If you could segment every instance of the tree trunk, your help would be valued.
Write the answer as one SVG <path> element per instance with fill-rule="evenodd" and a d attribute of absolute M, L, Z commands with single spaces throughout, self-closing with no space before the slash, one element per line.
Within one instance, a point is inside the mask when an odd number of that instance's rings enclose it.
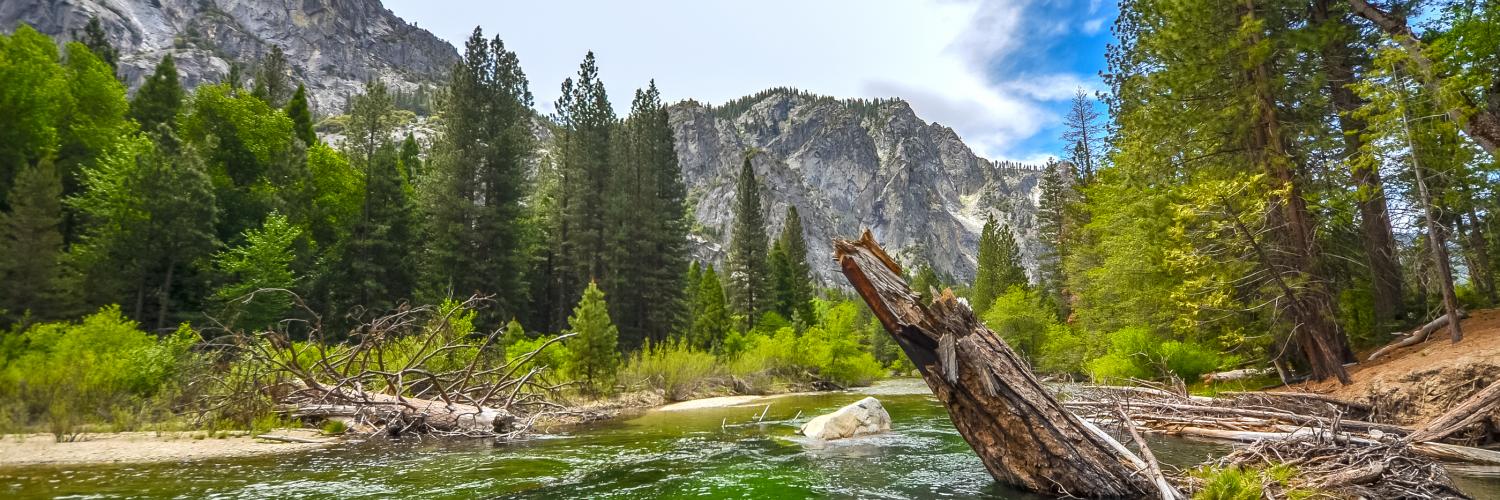
<path fill-rule="evenodd" d="M 160 293 L 156 326 L 156 330 L 160 330 L 164 328 L 166 323 L 166 319 L 169 309 L 169 305 L 171 301 L 171 292 L 174 278 L 175 262 L 175 256 L 168 259 L 167 268 L 164 279 L 164 283 Z"/>
<path fill-rule="evenodd" d="M 1429 246 L 1436 269 L 1438 282 L 1446 315 L 1450 318 L 1449 324 L 1450 334 L 1453 344 L 1463 339 L 1454 283 L 1444 229 L 1437 220 L 1438 217 L 1420 160 L 1421 155 L 1413 138 L 1408 113 L 1404 106 L 1405 97 L 1403 92 L 1402 124 L 1407 138 L 1413 172 L 1418 189 L 1419 202 L 1422 206 L 1428 237 Z"/>
<path fill-rule="evenodd" d="M 1442 95 L 1440 80 L 1447 77 L 1436 74 L 1432 63 L 1423 52 L 1422 44 L 1408 26 L 1406 19 L 1377 8 L 1365 0 L 1350 0 L 1350 4 L 1356 14 L 1368 20 L 1401 45 L 1420 72 L 1419 79 L 1434 95 Z M 1453 123 L 1460 125 L 1466 134 L 1477 143 L 1494 158 L 1500 158 L 1500 117 L 1493 108 L 1485 109 L 1474 105 L 1467 95 L 1459 94 L 1464 106 L 1439 103 Z"/>
<path fill-rule="evenodd" d="M 1301 194 L 1301 184 L 1292 168 L 1292 158 L 1287 152 L 1277 113 L 1277 102 L 1272 93 L 1270 70 L 1263 60 L 1250 67 L 1247 76 L 1253 87 L 1258 102 L 1256 124 L 1249 139 L 1249 150 L 1255 162 L 1265 169 L 1276 191 L 1286 190 L 1284 195 L 1274 196 L 1269 202 L 1279 217 L 1280 251 L 1271 252 L 1273 274 L 1290 273 L 1308 278 L 1308 283 L 1299 290 L 1286 289 L 1293 337 L 1307 358 L 1312 377 L 1318 381 L 1334 376 L 1344 384 L 1351 383 L 1342 362 L 1353 354 L 1332 315 L 1332 298 L 1326 282 L 1317 270 L 1321 258 L 1320 249 L 1312 232 L 1313 225 L 1306 201 Z M 1254 0 L 1245 0 L 1246 18 L 1254 18 L 1256 10 Z M 1260 33 L 1251 33 L 1249 42 L 1253 45 L 1261 41 Z"/>
<path fill-rule="evenodd" d="M 1074 415 L 1051 397 L 1018 356 L 1000 338 L 977 320 L 967 303 L 948 291 L 926 306 L 900 277 L 900 269 L 866 231 L 859 241 L 835 240 L 835 256 L 848 280 L 921 373 L 924 380 L 947 409 L 954 424 L 997 480 L 1036 492 L 1085 497 L 1142 497 L 1163 494 L 1152 480 L 1139 473 L 1146 464 L 1115 441 Z"/>
<path fill-rule="evenodd" d="M 1362 242 L 1370 272 L 1376 331 L 1383 331 L 1384 326 L 1401 320 L 1405 316 L 1400 265 L 1397 259 L 1393 233 L 1382 180 L 1375 162 L 1359 161 L 1363 140 L 1361 135 L 1367 127 L 1366 121 L 1353 115 L 1364 103 L 1349 86 L 1355 82 L 1354 66 L 1356 54 L 1344 36 L 1355 31 L 1342 12 L 1333 11 L 1338 0 L 1316 0 L 1311 11 L 1314 24 L 1334 27 L 1340 34 L 1331 38 L 1321 47 L 1322 64 L 1332 105 L 1337 114 L 1344 145 L 1342 154 L 1345 164 L 1349 165 L 1353 186 L 1357 192 L 1356 202 L 1360 215 Z"/>

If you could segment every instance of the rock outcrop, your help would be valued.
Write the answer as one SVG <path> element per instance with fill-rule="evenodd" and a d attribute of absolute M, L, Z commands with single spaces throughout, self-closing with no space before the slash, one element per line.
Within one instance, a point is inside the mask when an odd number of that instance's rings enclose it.
<path fill-rule="evenodd" d="M 726 252 L 735 208 L 735 183 L 746 151 L 759 151 L 751 162 L 764 188 L 762 199 L 772 235 L 778 234 L 787 205 L 798 207 L 816 276 L 826 286 L 845 286 L 831 257 L 834 237 L 852 238 L 868 227 L 904 265 L 930 263 L 939 274 L 964 283 L 974 276 L 979 235 L 988 214 L 1012 228 L 1023 251 L 1023 261 L 1028 269 L 1035 269 L 1035 256 L 1041 249 L 1036 236 L 1035 208 L 1040 192 L 1041 167 L 989 160 L 975 155 L 950 128 L 920 119 L 906 102 L 899 100 L 863 101 L 840 100 L 789 90 L 771 90 L 717 107 L 690 101 L 677 104 L 668 110 L 696 224 L 693 235 L 700 260 L 720 262 Z"/>
<path fill-rule="evenodd" d="M 0 3 L 0 31 L 12 32 L 23 22 L 60 41 L 71 40 L 94 17 L 98 17 L 120 55 L 119 72 L 132 89 L 141 84 L 164 55 L 172 54 L 186 87 L 221 81 L 228 73 L 233 60 L 251 66 L 278 45 L 285 51 L 295 79 L 307 85 L 313 105 L 320 113 L 340 113 L 346 97 L 358 93 L 366 80 L 378 80 L 407 92 L 442 81 L 458 58 L 457 50 L 445 41 L 400 19 L 376 0 L 6 0 Z"/>
<path fill-rule="evenodd" d="M 810 438 L 824 440 L 832 440 L 885 432 L 891 430 L 891 419 L 887 412 L 876 398 L 868 397 L 844 407 L 832 413 L 819 416 L 810 420 L 799 429 L 799 433 Z"/>

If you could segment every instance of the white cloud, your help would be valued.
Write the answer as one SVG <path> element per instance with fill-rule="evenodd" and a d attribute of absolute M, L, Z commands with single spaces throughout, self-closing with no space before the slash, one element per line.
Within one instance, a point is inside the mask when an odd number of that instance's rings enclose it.
<path fill-rule="evenodd" d="M 721 102 L 773 86 L 790 86 L 839 97 L 901 97 L 908 100 L 920 117 L 953 127 L 980 154 L 998 158 L 1021 154 L 1020 143 L 1058 120 L 1044 105 L 1081 85 L 1091 87 L 1081 76 L 1061 74 L 1011 81 L 992 77 L 1008 57 L 1031 48 L 1025 36 L 1068 28 L 1060 19 L 1025 19 L 1027 0 L 1008 1 L 966 0 L 767 0 L 756 2 L 705 2 L 700 0 L 497 2 L 479 1 L 386 0 L 388 8 L 460 46 L 475 24 L 482 25 L 487 36 L 498 34 L 519 56 L 541 110 L 550 111 L 561 81 L 575 73 L 585 51 L 594 50 L 617 109 L 627 109 L 630 92 L 654 77 L 666 98 Z"/>
<path fill-rule="evenodd" d="M 1093 19 L 1084 22 L 1082 26 L 1082 32 L 1088 35 L 1095 35 L 1101 31 L 1105 22 L 1105 18 L 1099 18 Z"/>

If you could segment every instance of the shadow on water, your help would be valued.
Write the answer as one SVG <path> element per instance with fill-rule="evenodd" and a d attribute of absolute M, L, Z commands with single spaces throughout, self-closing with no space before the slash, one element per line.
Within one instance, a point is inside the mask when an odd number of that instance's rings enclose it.
<path fill-rule="evenodd" d="M 668 412 L 649 411 L 633 419 L 611 422 L 561 435 L 502 445 L 481 442 L 428 442 L 354 444 L 297 454 L 190 463 L 78 467 L 34 467 L 0 470 L 0 497 L 78 497 L 349 498 L 422 497 L 427 498 L 511 497 L 522 498 L 794 498 L 817 497 L 898 498 L 1042 498 L 996 484 L 950 423 L 945 412 L 919 380 L 898 380 L 857 391 L 788 396 L 771 399 L 769 411 L 762 404 Z M 893 433 L 828 443 L 811 442 L 796 435 L 793 423 L 778 423 L 723 429 L 720 423 L 747 423 L 764 410 L 766 422 L 822 414 L 871 394 L 878 396 L 893 417 Z M 1228 447 L 1164 438 L 1153 443 L 1153 451 L 1166 464 L 1187 468 L 1226 451 Z M 1463 487 L 1495 488 L 1494 471 L 1476 470 L 1464 473 Z"/>

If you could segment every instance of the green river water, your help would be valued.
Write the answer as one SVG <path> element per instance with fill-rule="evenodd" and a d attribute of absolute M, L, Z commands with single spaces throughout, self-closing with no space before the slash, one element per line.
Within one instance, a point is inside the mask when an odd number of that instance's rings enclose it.
<path fill-rule="evenodd" d="M 622 498 L 1042 498 L 1012 490 L 995 482 L 950 423 L 945 411 L 919 380 L 893 380 L 855 391 L 783 396 L 768 400 L 767 421 L 822 414 L 872 394 L 881 400 L 893 418 L 892 433 L 823 444 L 802 440 L 791 424 L 771 424 L 725 429 L 721 425 L 749 423 L 765 405 L 654 412 L 520 443 L 444 442 L 364 443 L 283 455 L 170 464 L 0 468 L 0 498 L 58 497 L 87 498 L 146 497 L 205 498 Z M 1226 452 L 1226 446 L 1159 438 L 1152 449 L 1165 464 L 1187 467 Z M 1500 498 L 1493 470 L 1459 470 L 1461 486 L 1478 498 Z"/>

